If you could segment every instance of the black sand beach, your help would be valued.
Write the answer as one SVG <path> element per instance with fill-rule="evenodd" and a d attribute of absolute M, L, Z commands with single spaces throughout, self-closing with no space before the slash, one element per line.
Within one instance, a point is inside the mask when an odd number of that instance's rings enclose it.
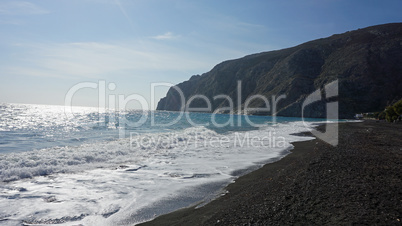
<path fill-rule="evenodd" d="M 383 122 L 367 121 L 360 123 L 340 123 L 339 128 L 339 144 L 336 148 L 317 139 L 311 141 L 294 143 L 295 149 L 287 156 L 279 161 L 266 165 L 260 169 L 239 178 L 226 188 L 228 193 L 202 207 L 196 209 L 192 207 L 180 210 L 159 217 L 142 225 L 290 225 L 343 225 L 347 224 L 372 225 L 401 225 L 402 217 L 402 166 L 402 124 L 395 124 Z"/>

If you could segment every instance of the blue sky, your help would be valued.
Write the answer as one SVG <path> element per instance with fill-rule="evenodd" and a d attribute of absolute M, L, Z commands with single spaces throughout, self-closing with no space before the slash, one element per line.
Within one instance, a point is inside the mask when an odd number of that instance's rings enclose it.
<path fill-rule="evenodd" d="M 0 102 L 64 105 L 65 96 L 70 88 L 82 82 L 98 82 L 99 80 L 115 84 L 116 90 L 107 90 L 107 94 L 120 95 L 141 94 L 150 104 L 151 83 L 178 83 L 188 79 L 191 75 L 205 73 L 215 65 L 225 60 L 239 58 L 249 54 L 289 47 L 311 40 L 373 25 L 402 21 L 402 0 L 390 1 L 327 0 L 283 1 L 265 0 L 259 1 L 213 0 L 164 0 L 46 0 L 34 1 L 0 0 Z M 97 106 L 98 90 L 87 88 L 78 91 L 73 97 L 73 104 L 78 105 Z M 155 94 L 156 101 L 166 94 L 167 87 L 157 87 Z"/>

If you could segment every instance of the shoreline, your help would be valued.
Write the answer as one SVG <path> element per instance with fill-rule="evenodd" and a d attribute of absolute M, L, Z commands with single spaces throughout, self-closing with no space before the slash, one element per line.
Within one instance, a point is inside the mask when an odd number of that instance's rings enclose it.
<path fill-rule="evenodd" d="M 177 210 L 171 213 L 159 216 L 153 220 L 138 225 L 227 225 L 250 224 L 256 225 L 273 224 L 350 224 L 354 223 L 373 224 L 399 224 L 402 216 L 402 208 L 400 204 L 402 197 L 402 188 L 400 175 L 402 158 L 402 142 L 399 138 L 402 134 L 402 125 L 382 122 L 365 121 L 352 123 L 339 123 L 339 130 L 340 141 L 338 147 L 333 147 L 318 139 L 308 141 L 294 142 L 294 149 L 287 155 L 278 161 L 266 164 L 262 167 L 238 178 L 226 187 L 227 193 L 198 208 L 194 206 Z M 306 135 L 312 136 L 307 131 Z"/>

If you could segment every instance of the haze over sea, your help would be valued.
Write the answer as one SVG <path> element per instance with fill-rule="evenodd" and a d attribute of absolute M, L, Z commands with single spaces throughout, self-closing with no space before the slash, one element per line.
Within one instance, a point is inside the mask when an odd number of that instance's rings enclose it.
<path fill-rule="evenodd" d="M 132 224 L 149 220 L 161 214 L 202 201 L 207 201 L 218 195 L 222 188 L 241 175 L 286 155 L 293 146 L 289 142 L 308 140 L 313 138 L 290 135 L 308 130 L 319 119 L 311 119 L 304 123 L 298 118 L 283 118 L 279 117 L 194 113 L 186 113 L 159 111 L 134 111 L 98 113 L 98 108 L 80 107 L 73 107 L 73 116 L 66 114 L 63 106 L 13 104 L 0 104 L 0 222 L 6 225 L 63 223 L 61 224 L 120 225 Z"/>

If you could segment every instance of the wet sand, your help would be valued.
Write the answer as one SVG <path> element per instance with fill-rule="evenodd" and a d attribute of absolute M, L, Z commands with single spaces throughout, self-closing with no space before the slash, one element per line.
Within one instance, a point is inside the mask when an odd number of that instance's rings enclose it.
<path fill-rule="evenodd" d="M 310 141 L 294 143 L 295 147 L 292 153 L 276 162 L 268 164 L 257 170 L 239 178 L 225 189 L 229 192 L 200 208 L 191 207 L 179 210 L 169 214 L 163 215 L 142 225 L 281 225 L 285 224 L 308 225 L 370 224 L 385 225 L 400 225 L 402 220 L 402 124 L 395 124 L 383 122 L 367 121 L 360 123 L 339 123 L 339 143 L 336 148 L 318 139 Z"/>

